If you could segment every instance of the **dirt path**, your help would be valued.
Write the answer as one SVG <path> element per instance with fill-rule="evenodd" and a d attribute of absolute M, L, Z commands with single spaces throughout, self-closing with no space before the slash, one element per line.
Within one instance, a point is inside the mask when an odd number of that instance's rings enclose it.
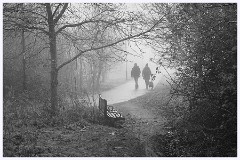
<path fill-rule="evenodd" d="M 157 154 L 153 152 L 153 143 L 151 137 L 158 134 L 164 134 L 164 123 L 167 121 L 158 113 L 160 112 L 156 112 L 148 107 L 149 106 L 143 106 L 146 104 L 140 102 L 136 100 L 130 100 L 132 101 L 121 102 L 123 103 L 114 104 L 114 108 L 115 107 L 126 117 L 126 121 L 124 125 L 124 129 L 125 128 L 134 133 L 134 134 L 140 141 L 144 146 L 145 150 L 145 153 L 147 157 L 155 157 L 161 155 L 159 152 L 157 156 Z M 167 88 L 164 89 L 168 90 Z"/>
<path fill-rule="evenodd" d="M 145 152 L 145 157 L 154 157 L 161 156 L 161 153 L 154 153 L 153 150 L 154 141 L 152 139 L 153 136 L 165 133 L 164 126 L 166 119 L 164 119 L 162 110 L 160 110 L 161 106 L 165 105 L 169 99 L 170 86 L 167 84 L 166 78 L 168 74 L 165 72 L 163 72 L 158 80 L 158 84 L 153 91 L 148 91 L 145 95 L 123 102 L 112 105 L 115 107 L 126 117 L 126 121 L 124 127 L 130 132 L 134 133 L 135 137 L 139 139 L 141 144 L 143 144 Z"/>

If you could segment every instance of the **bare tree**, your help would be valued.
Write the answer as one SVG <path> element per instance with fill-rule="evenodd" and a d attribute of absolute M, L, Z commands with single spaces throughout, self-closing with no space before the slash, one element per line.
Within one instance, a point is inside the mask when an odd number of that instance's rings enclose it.
<path fill-rule="evenodd" d="M 33 3 L 22 4 L 24 9 L 20 10 L 20 4 L 5 4 L 3 9 L 4 13 L 4 28 L 13 27 L 13 26 L 21 28 L 29 32 L 32 32 L 40 36 L 47 37 L 50 49 L 49 51 L 51 62 L 51 105 L 52 115 L 56 115 L 56 109 L 58 105 L 57 98 L 58 74 L 60 69 L 67 65 L 86 53 L 117 45 L 127 40 L 142 36 L 150 32 L 162 21 L 161 17 L 153 22 L 151 26 L 140 27 L 138 22 L 141 17 L 135 15 L 134 13 L 130 14 L 124 11 L 124 4 L 81 4 L 43 3 L 39 4 Z M 75 28 L 81 29 L 88 28 L 90 31 L 92 24 L 102 25 L 105 30 L 111 31 L 116 33 L 114 37 L 103 43 L 94 43 L 90 46 L 79 46 L 79 52 L 69 59 L 58 65 L 57 42 L 59 35 L 67 33 L 73 35 Z M 95 15 L 89 14 L 93 6 L 101 9 L 99 14 Z M 81 45 L 85 41 L 76 35 L 76 44 Z M 100 37 L 106 31 L 102 31 L 96 34 Z M 88 38 L 87 42 L 96 40 L 92 37 Z M 85 7 L 89 9 L 88 11 L 83 9 Z M 129 30 L 130 28 L 134 28 L 134 30 Z M 24 14 L 24 19 L 22 15 L 22 14 Z"/>

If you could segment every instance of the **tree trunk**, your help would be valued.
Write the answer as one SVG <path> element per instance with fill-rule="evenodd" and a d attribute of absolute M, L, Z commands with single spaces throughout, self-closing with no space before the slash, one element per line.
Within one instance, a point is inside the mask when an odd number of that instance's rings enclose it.
<path fill-rule="evenodd" d="M 52 113 L 54 116 L 57 108 L 58 103 L 57 105 L 57 88 L 58 82 L 57 77 L 58 79 L 57 61 L 57 57 L 56 38 L 54 29 L 53 27 L 53 32 L 50 32 L 49 39 L 50 37 L 50 44 L 51 60 L 51 101 Z"/>
<path fill-rule="evenodd" d="M 95 91 L 94 93 L 95 89 L 95 66 L 94 59 L 92 59 L 91 66 L 91 70 L 92 78 L 91 76 L 92 80 L 92 95 L 94 95 Z"/>
<path fill-rule="evenodd" d="M 104 64 L 102 74 L 102 82 L 105 82 L 106 80 L 107 73 L 106 64 Z"/>
<path fill-rule="evenodd" d="M 128 80 L 128 75 L 127 77 L 128 73 L 127 71 L 128 71 L 127 58 L 126 59 L 126 80 Z"/>
<path fill-rule="evenodd" d="M 57 108 L 57 88 L 58 82 L 57 78 L 58 76 L 57 63 L 56 54 L 57 56 L 56 52 L 57 54 L 56 47 L 56 38 L 55 34 L 49 36 L 50 38 L 50 44 L 51 60 L 51 102 L 52 112 L 54 115 Z"/>
<path fill-rule="evenodd" d="M 48 15 L 49 34 L 50 49 L 51 61 L 51 97 L 51 112 L 52 116 L 55 116 L 56 114 L 58 103 L 57 97 L 58 97 L 57 93 L 58 79 L 57 81 L 58 76 L 57 63 L 57 56 L 56 41 L 56 37 L 55 26 L 54 22 L 51 7 L 48 3 L 46 7 Z"/>
<path fill-rule="evenodd" d="M 99 93 L 100 87 L 100 78 L 102 73 L 103 65 L 101 60 L 100 59 L 98 69 L 97 78 L 96 83 L 97 81 L 96 87 L 96 89 Z"/>
<path fill-rule="evenodd" d="M 78 89 L 77 91 L 78 86 L 77 88 L 77 83 L 78 69 L 78 59 L 76 59 L 76 61 L 75 66 L 76 64 L 75 69 L 74 79 L 75 83 L 74 81 L 75 85 L 75 93 L 77 93 Z"/>
<path fill-rule="evenodd" d="M 80 83 L 79 81 L 79 86 L 81 94 L 82 94 L 83 90 L 82 91 L 83 87 L 83 67 L 82 62 L 83 64 L 82 59 L 80 56 L 80 81 L 79 79 Z"/>
<path fill-rule="evenodd" d="M 56 52 L 57 54 L 56 47 L 56 37 L 54 32 L 52 32 L 54 33 L 49 36 L 50 40 L 50 44 L 51 60 L 51 103 L 52 113 L 54 116 L 57 108 L 57 88 L 58 82 L 57 78 L 58 76 L 57 63 L 56 54 L 57 56 Z"/>
<path fill-rule="evenodd" d="M 22 60 L 23 66 L 22 70 L 23 68 L 23 83 L 22 81 L 23 85 L 23 90 L 26 90 L 26 61 L 25 57 L 26 59 L 25 54 L 25 49 L 26 51 L 25 46 L 25 42 L 24 29 L 22 31 L 22 49 L 23 59 Z"/>

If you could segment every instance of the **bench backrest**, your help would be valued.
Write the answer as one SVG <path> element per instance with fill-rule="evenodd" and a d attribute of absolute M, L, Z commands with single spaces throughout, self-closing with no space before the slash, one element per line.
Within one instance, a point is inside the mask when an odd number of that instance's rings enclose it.
<path fill-rule="evenodd" d="M 99 96 L 99 107 L 100 113 L 101 111 L 104 115 L 105 118 L 107 115 L 107 100 L 103 99 Z"/>

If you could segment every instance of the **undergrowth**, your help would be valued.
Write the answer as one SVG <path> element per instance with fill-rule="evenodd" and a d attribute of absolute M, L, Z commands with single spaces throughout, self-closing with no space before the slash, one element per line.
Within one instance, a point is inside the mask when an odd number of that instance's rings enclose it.
<path fill-rule="evenodd" d="M 101 115 L 98 110 L 96 106 L 90 106 L 86 104 L 89 102 L 81 102 L 80 98 L 72 97 L 71 96 L 70 101 L 63 100 L 59 101 L 58 115 L 52 117 L 49 112 L 50 108 L 50 104 L 46 99 L 44 102 L 31 100 L 27 97 L 29 97 L 28 93 L 15 94 L 13 90 L 11 90 L 4 96 L 3 105 L 3 157 L 32 157 L 41 155 L 41 153 L 47 152 L 48 148 L 38 146 L 38 138 L 40 134 L 40 130 L 44 128 L 59 127 L 70 127 L 75 126 L 72 124 L 77 124 L 78 127 L 83 128 L 91 123 L 101 123 Z"/>
<path fill-rule="evenodd" d="M 177 97 L 171 101 L 171 103 L 166 106 L 161 106 L 161 110 L 163 111 L 163 115 L 167 120 L 165 127 L 168 132 L 164 135 L 158 135 L 154 137 L 156 143 L 155 150 L 156 153 L 159 153 L 159 156 L 170 157 L 233 157 L 237 156 L 236 129 L 236 120 L 234 117 L 228 118 L 228 122 L 220 124 L 218 128 L 218 123 L 222 121 L 222 115 L 218 116 L 219 113 L 209 110 L 214 107 L 202 102 L 198 104 L 202 106 L 196 110 L 189 111 L 189 103 L 183 98 Z M 231 122 L 232 124 L 228 123 Z"/>

